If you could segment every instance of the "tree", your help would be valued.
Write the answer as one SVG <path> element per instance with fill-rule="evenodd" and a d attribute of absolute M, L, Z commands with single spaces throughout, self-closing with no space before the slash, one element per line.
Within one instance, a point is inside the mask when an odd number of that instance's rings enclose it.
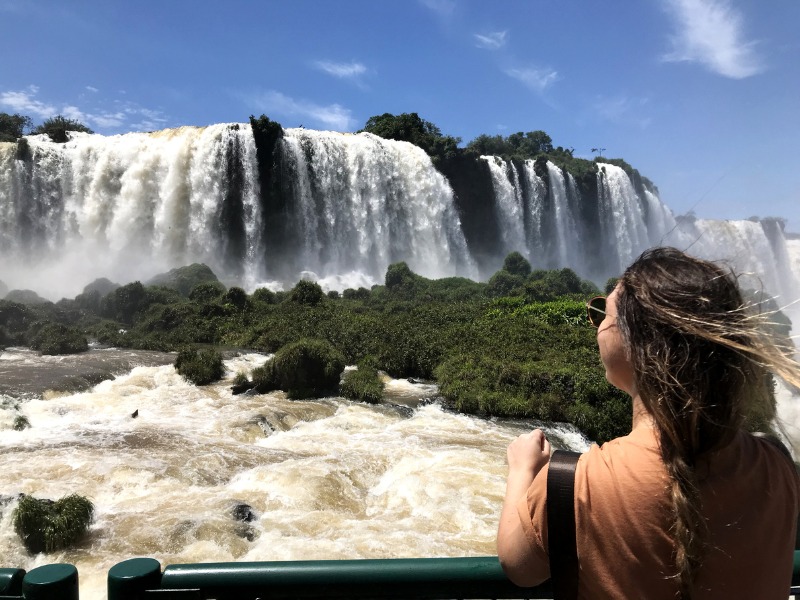
<path fill-rule="evenodd" d="M 531 274 L 532 268 L 530 262 L 520 253 L 515 251 L 510 253 L 505 257 L 502 269 L 513 275 L 517 275 L 524 278 Z"/>
<path fill-rule="evenodd" d="M 368 118 L 363 131 L 385 138 L 413 143 L 427 152 L 431 157 L 436 159 L 454 155 L 457 151 L 457 146 L 461 142 L 461 138 L 443 135 L 438 127 L 432 123 L 423 119 L 416 113 L 404 113 L 398 116 L 387 113 L 381 115 Z"/>
<path fill-rule="evenodd" d="M 66 132 L 73 131 L 82 132 L 91 134 L 93 131 L 83 124 L 76 120 L 65 117 L 61 115 L 57 115 L 46 120 L 40 125 L 31 130 L 33 134 L 47 134 L 53 142 L 60 143 L 68 142 L 69 138 Z"/>
<path fill-rule="evenodd" d="M 0 141 L 5 142 L 13 142 L 22 137 L 26 129 L 31 129 L 33 125 L 30 117 L 18 114 L 11 114 L 0 112 Z"/>
<path fill-rule="evenodd" d="M 506 140 L 500 135 L 490 136 L 485 134 L 481 134 L 473 140 L 467 145 L 466 149 L 479 155 L 487 155 L 498 156 L 509 155 L 508 146 Z"/>
<path fill-rule="evenodd" d="M 548 154 L 554 152 L 552 140 L 548 134 L 541 130 L 536 130 L 525 133 L 521 132 L 514 133 L 505 138 L 499 135 L 494 136 L 480 135 L 467 145 L 467 150 L 483 155 L 489 155 L 502 156 L 506 158 L 532 159 L 541 154 Z"/>
<path fill-rule="evenodd" d="M 315 306 L 321 302 L 324 297 L 324 293 L 320 285 L 316 282 L 308 280 L 300 280 L 291 291 L 291 301 L 300 304 L 310 306 Z"/>

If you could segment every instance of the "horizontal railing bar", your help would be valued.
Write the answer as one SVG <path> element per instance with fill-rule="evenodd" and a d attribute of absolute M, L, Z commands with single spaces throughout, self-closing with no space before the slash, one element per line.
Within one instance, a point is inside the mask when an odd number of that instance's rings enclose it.
<path fill-rule="evenodd" d="M 451 598 L 552 598 L 552 590 L 549 582 L 535 588 L 520 588 L 509 581 L 503 572 L 497 557 L 482 557 L 417 559 L 380 559 L 274 562 L 179 564 L 166 566 L 161 581 L 161 588 L 195 588 L 212 597 L 222 600 L 250 595 L 267 594 L 272 598 L 415 598 L 433 600 Z"/>

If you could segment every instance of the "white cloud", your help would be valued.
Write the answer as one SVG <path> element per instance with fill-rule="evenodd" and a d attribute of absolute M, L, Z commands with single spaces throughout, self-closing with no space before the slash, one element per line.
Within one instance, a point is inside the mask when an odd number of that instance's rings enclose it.
<path fill-rule="evenodd" d="M 96 93 L 99 91 L 98 88 L 92 87 L 94 86 L 89 86 L 87 85 L 85 89 L 91 92 Z"/>
<path fill-rule="evenodd" d="M 350 131 L 355 124 L 350 110 L 336 104 L 321 106 L 305 100 L 296 100 L 286 95 L 276 91 L 270 91 L 247 99 L 260 110 L 266 113 L 272 113 L 288 117 L 307 119 L 312 122 L 321 124 L 325 127 L 338 131 Z"/>
<path fill-rule="evenodd" d="M 316 61 L 314 64 L 315 67 L 335 77 L 350 79 L 357 78 L 367 72 L 366 67 L 362 64 L 357 62 L 345 63 L 338 63 L 327 61 Z"/>
<path fill-rule="evenodd" d="M 485 35 L 479 34 L 474 34 L 474 36 L 477 41 L 476 46 L 483 48 L 493 50 L 499 49 L 505 45 L 507 41 L 507 31 L 500 32 L 493 32 Z"/>
<path fill-rule="evenodd" d="M 20 114 L 31 115 L 44 119 L 54 116 L 58 113 L 57 109 L 52 105 L 39 101 L 35 97 L 38 92 L 38 87 L 33 85 L 25 91 L 11 91 L 0 93 L 0 105 Z"/>
<path fill-rule="evenodd" d="M 105 129 L 113 129 L 121 127 L 125 122 L 125 114 L 120 112 L 115 113 L 105 113 L 92 116 L 92 122 L 100 128 Z"/>
<path fill-rule="evenodd" d="M 91 116 L 86 114 L 77 107 L 66 105 L 60 112 L 61 115 L 69 119 L 75 120 L 84 123 L 89 122 Z"/>
<path fill-rule="evenodd" d="M 60 107 L 40 100 L 37 97 L 40 88 L 33 85 L 22 91 L 9 91 L 0 93 L 0 106 L 6 107 L 12 111 L 43 120 L 59 115 L 78 121 L 96 130 L 100 130 L 104 133 L 117 133 L 121 130 L 130 131 L 150 131 L 165 128 L 167 120 L 161 112 L 144 108 L 129 102 L 121 103 L 117 100 L 118 109 L 110 111 L 101 107 L 94 109 L 82 108 L 68 103 Z M 88 85 L 85 89 L 97 91 Z"/>
<path fill-rule="evenodd" d="M 665 0 L 665 7 L 675 20 L 677 29 L 672 39 L 673 50 L 662 58 L 667 61 L 679 61 L 698 62 L 713 72 L 729 78 L 742 79 L 762 72 L 765 68 L 755 50 L 755 42 L 744 40 L 742 15 L 732 7 L 729 0 Z"/>
<path fill-rule="evenodd" d="M 507 75 L 520 81 L 529 88 L 537 93 L 541 93 L 548 87 L 558 80 L 559 77 L 557 72 L 551 69 L 525 68 L 520 69 L 514 68 L 510 68 L 505 71 Z"/>

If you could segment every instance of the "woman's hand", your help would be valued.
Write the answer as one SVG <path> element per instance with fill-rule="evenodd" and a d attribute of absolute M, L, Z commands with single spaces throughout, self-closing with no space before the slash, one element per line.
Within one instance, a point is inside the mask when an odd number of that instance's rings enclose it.
<path fill-rule="evenodd" d="M 520 435 L 508 446 L 507 453 L 510 474 L 530 474 L 530 482 L 544 465 L 550 461 L 551 445 L 541 430 L 537 429 L 525 434 Z"/>

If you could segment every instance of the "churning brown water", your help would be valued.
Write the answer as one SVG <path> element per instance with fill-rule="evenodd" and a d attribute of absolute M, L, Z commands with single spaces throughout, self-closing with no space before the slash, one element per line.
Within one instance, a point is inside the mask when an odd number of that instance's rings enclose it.
<path fill-rule="evenodd" d="M 226 361 L 227 379 L 216 386 L 194 387 L 175 373 L 170 356 L 94 350 L 69 363 L 73 371 L 86 371 L 91 361 L 104 361 L 103 352 L 117 352 L 114 365 L 144 363 L 83 393 L 45 393 L 39 398 L 19 399 L 7 385 L 0 406 L 0 497 L 0 566 L 27 568 L 54 562 L 68 562 L 78 566 L 82 600 L 105 599 L 106 573 L 116 563 L 135 556 L 152 556 L 165 564 L 193 562 L 463 556 L 495 554 L 494 537 L 505 485 L 505 449 L 510 440 L 534 423 L 485 420 L 446 412 L 437 405 L 418 402 L 435 394 L 435 387 L 396 380 L 387 383 L 385 404 L 373 406 L 333 398 L 311 401 L 289 401 L 281 394 L 232 396 L 229 383 L 234 374 L 264 364 L 264 355 L 247 354 Z M 76 549 L 30 557 L 13 529 L 11 515 L 19 492 L 53 500 L 75 492 L 91 498 L 97 511 L 88 537 Z M 64 369 L 64 361 L 12 349 L 0 355 L 0 374 L 12 374 L 30 390 L 51 378 L 46 362 Z M 558 446 L 585 449 L 587 441 L 568 427 L 546 426 L 552 441 Z M 239 504 L 247 504 L 258 518 L 250 522 L 237 521 L 231 512 Z M 15 417 L 25 416 L 32 426 L 20 432 L 12 429 Z"/>

